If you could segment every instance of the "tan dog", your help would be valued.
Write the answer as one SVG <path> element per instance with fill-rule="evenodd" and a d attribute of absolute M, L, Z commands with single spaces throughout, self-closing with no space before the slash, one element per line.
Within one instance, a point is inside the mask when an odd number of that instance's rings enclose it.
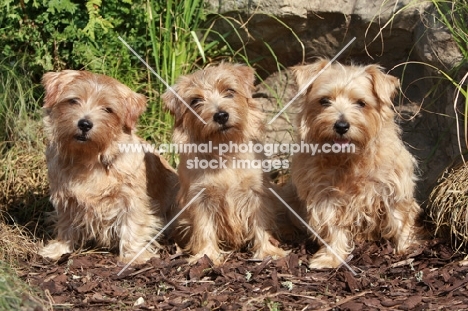
<path fill-rule="evenodd" d="M 43 83 L 46 91 L 44 107 L 45 111 L 44 123 L 49 141 L 46 154 L 51 195 L 50 199 L 57 213 L 57 239 L 52 241 L 39 252 L 42 256 L 57 259 L 63 254 L 71 252 L 92 242 L 101 247 L 118 250 L 121 261 L 128 262 L 157 234 L 164 224 L 166 214 L 176 191 L 177 175 L 167 162 L 157 154 L 141 152 L 125 152 L 120 149 L 123 143 L 137 145 L 145 143 L 134 134 L 137 120 L 146 107 L 146 97 L 134 92 L 116 80 L 106 76 L 83 71 L 66 70 L 61 72 L 52 72 L 44 74 Z M 136 261 L 143 262 L 154 254 L 146 250 Z"/>
<path fill-rule="evenodd" d="M 178 170 L 180 178 L 180 189 L 177 201 L 182 208 L 204 188 L 203 194 L 180 216 L 178 227 L 180 231 L 179 242 L 185 251 L 193 255 L 191 262 L 206 254 L 216 264 L 222 263 L 222 251 L 237 250 L 250 246 L 255 258 L 263 258 L 267 256 L 284 256 L 288 253 L 272 244 L 271 233 L 275 231 L 276 200 L 266 186 L 268 182 L 261 167 L 248 167 L 253 160 L 261 160 L 262 154 L 232 150 L 220 156 L 217 148 L 222 144 L 233 144 L 262 143 L 264 134 L 263 123 L 263 114 L 257 102 L 252 99 L 252 91 L 254 80 L 254 70 L 244 65 L 223 63 L 218 66 L 208 68 L 180 78 L 174 88 L 177 93 L 206 123 L 205 125 L 170 89 L 162 96 L 166 106 L 175 115 L 174 143 L 185 145 L 193 144 L 201 146 L 210 142 L 215 146 L 211 152 L 195 151 L 181 153 Z M 196 167 L 194 160 L 212 161 L 213 166 L 206 168 Z M 239 160 L 246 161 L 239 168 Z"/>
<path fill-rule="evenodd" d="M 344 66 L 340 64 L 333 64 L 317 77 L 308 89 L 299 105 L 301 112 L 298 116 L 298 140 L 311 144 L 317 144 L 322 152 L 314 155 L 307 153 L 294 154 L 292 166 L 292 180 L 297 189 L 298 196 L 306 203 L 305 220 L 340 258 L 336 257 L 324 244 L 310 261 L 310 268 L 338 267 L 354 249 L 354 239 L 364 239 L 377 240 L 383 238 L 392 240 L 398 253 L 404 252 L 415 240 L 416 222 L 420 209 L 413 197 L 415 185 L 415 160 L 405 147 L 400 137 L 400 128 L 395 124 L 392 99 L 399 84 L 398 79 L 383 73 L 377 65 L 361 66 Z M 303 87 L 327 65 L 328 60 L 321 60 L 311 65 L 295 67 L 295 73 L 299 87 Z"/>

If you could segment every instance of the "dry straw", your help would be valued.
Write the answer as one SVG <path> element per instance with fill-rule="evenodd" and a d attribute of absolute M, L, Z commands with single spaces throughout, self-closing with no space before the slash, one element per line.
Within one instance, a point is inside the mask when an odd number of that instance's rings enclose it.
<path fill-rule="evenodd" d="M 435 227 L 435 234 L 440 237 L 450 239 L 452 245 L 457 251 L 465 253 L 468 249 L 468 164 L 462 164 L 451 169 L 447 169 L 438 181 L 438 185 L 433 190 L 430 196 L 428 207 L 429 216 Z"/>
<path fill-rule="evenodd" d="M 46 163 L 42 144 L 38 144 L 38 148 L 27 147 L 18 142 L 13 148 L 4 153 L 0 159 L 0 197 L 0 232 L 2 232 L 2 239 L 0 243 L 0 260 L 13 265 L 17 260 L 29 258 L 35 254 L 35 236 L 41 236 L 45 234 L 42 224 L 45 212 L 51 209 L 48 199 L 48 187 Z"/>

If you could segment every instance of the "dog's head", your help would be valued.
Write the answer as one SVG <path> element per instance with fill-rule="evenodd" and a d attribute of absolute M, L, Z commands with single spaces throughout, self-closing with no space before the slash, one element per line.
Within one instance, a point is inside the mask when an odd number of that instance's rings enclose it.
<path fill-rule="evenodd" d="M 162 97 L 166 108 L 175 116 L 175 126 L 174 139 L 193 142 L 201 142 L 210 140 L 214 142 L 233 141 L 242 141 L 255 138 L 259 134 L 262 116 L 260 107 L 252 98 L 252 91 L 254 83 L 254 70 L 244 65 L 236 64 L 221 63 L 220 65 L 197 71 L 189 75 L 181 76 L 173 87 L 165 92 Z"/>
<path fill-rule="evenodd" d="M 394 114 L 392 106 L 392 100 L 399 85 L 398 79 L 382 72 L 380 67 L 376 65 L 360 66 L 347 66 L 337 63 L 329 65 L 329 60 L 320 60 L 310 65 L 294 67 L 294 72 L 300 89 L 307 87 L 305 93 L 299 105 L 301 111 L 298 124 L 301 140 L 318 143 L 345 144 L 352 143 L 361 148 L 380 133 L 382 128 L 394 123 Z M 306 86 L 312 81 L 311 86 Z"/>
<path fill-rule="evenodd" d="M 42 81 L 45 91 L 44 107 L 45 113 L 45 126 L 51 140 L 55 142 L 62 150 L 76 153 L 81 151 L 90 155 L 95 152 L 100 153 L 107 149 L 110 143 L 116 141 L 119 136 L 131 133 L 135 128 L 137 120 L 146 107 L 146 97 L 136 93 L 113 78 L 106 76 L 84 71 L 65 70 L 60 72 L 49 72 L 44 75 Z"/>

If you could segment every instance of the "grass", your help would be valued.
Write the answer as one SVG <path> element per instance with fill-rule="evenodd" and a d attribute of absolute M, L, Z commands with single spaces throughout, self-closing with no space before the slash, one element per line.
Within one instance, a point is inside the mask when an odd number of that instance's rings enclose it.
<path fill-rule="evenodd" d="M 0 310 L 35 310 L 36 307 L 39 310 L 52 310 L 50 303 L 43 298 L 41 291 L 26 284 L 18 275 L 27 266 L 21 265 L 20 262 L 24 262 L 36 257 L 36 244 L 27 230 L 20 226 L 16 226 L 8 225 L 0 220 L 0 232 L 2 232 L 2 238 L 0 241 Z"/>
<path fill-rule="evenodd" d="M 35 122 L 29 122 L 32 120 L 38 121 L 40 117 L 40 112 L 37 97 L 37 89 L 34 84 L 28 77 L 28 73 L 23 70 L 24 66 L 22 64 L 22 60 L 14 62 L 4 59 L 0 64 L 0 153 L 4 152 L 18 141 L 28 144 L 32 148 L 37 140 L 37 127 Z"/>
<path fill-rule="evenodd" d="M 203 0 L 181 1 L 170 0 L 165 2 L 153 1 L 148 1 L 148 28 L 152 45 L 152 51 L 150 64 L 154 66 L 154 70 L 170 85 L 173 85 L 179 76 L 191 72 L 197 64 L 202 64 L 206 61 L 204 43 L 200 41 L 195 31 L 199 29 L 204 19 Z M 149 95 L 150 105 L 149 110 L 142 118 L 142 132 L 144 137 L 152 137 L 159 142 L 168 143 L 171 139 L 173 119 L 168 112 L 164 110 L 160 95 L 166 91 L 166 85 L 153 76 L 148 74 L 148 85 L 155 85 L 155 88 L 150 90 Z"/>
<path fill-rule="evenodd" d="M 41 223 L 44 217 L 44 213 L 51 209 L 48 199 L 48 186 L 46 166 L 44 153 L 45 147 L 38 144 L 37 148 L 28 148 L 27 143 L 22 143 L 18 142 L 0 157 L 0 186 L 2 190 L 2 194 L 0 197 L 0 215 L 3 215 L 3 222 L 11 224 L 18 224 L 26 227 L 36 235 L 43 236 Z"/>
<path fill-rule="evenodd" d="M 0 65 L 0 186 L 1 191 L 0 200 L 0 231 L 2 235 L 0 242 L 0 310 L 31 310 L 38 306 L 42 306 L 46 310 L 50 309 L 44 301 L 37 296 L 37 292 L 26 284 L 17 276 L 17 272 L 20 268 L 20 263 L 35 257 L 36 251 L 35 237 L 38 220 L 42 219 L 42 215 L 48 208 L 46 170 L 45 166 L 43 137 L 41 129 L 41 112 L 39 108 L 40 93 L 24 70 L 21 62 L 11 63 L 5 60 Z"/>
<path fill-rule="evenodd" d="M 1 140 L 0 151 L 0 185 L 2 192 L 0 199 L 0 215 L 6 223 L 26 225 L 33 230 L 36 225 L 36 221 L 41 213 L 46 210 L 48 205 L 47 197 L 47 181 L 44 152 L 45 148 L 41 118 L 42 114 L 40 109 L 41 91 L 23 70 L 21 62 L 11 63 L 4 61 L 0 66 L 0 121 L 2 125 L 0 133 Z"/>
<path fill-rule="evenodd" d="M 52 310 L 51 306 L 47 304 L 45 300 L 39 298 L 38 294 L 19 278 L 13 270 L 4 262 L 0 261 L 0 310 Z"/>

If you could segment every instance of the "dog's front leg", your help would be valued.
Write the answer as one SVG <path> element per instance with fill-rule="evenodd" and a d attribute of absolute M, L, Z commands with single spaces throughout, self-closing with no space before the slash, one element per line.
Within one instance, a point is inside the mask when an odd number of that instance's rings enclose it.
<path fill-rule="evenodd" d="M 73 220 L 69 217 L 67 213 L 63 213 L 63 206 L 59 199 L 52 202 L 56 206 L 57 214 L 57 238 L 51 241 L 44 247 L 40 248 L 39 254 L 44 257 L 50 258 L 55 260 L 59 259 L 62 255 L 73 252 L 74 248 L 74 243 L 79 241 L 81 237 L 80 230 L 73 226 Z"/>
<path fill-rule="evenodd" d="M 410 247 L 418 245 L 423 235 L 422 228 L 417 223 L 419 215 L 420 209 L 419 205 L 414 200 L 410 199 L 401 202 L 395 203 L 392 209 L 388 212 L 389 214 L 387 220 L 382 229 L 382 237 L 391 241 L 394 243 L 396 253 L 401 254 L 406 253 Z"/>
<path fill-rule="evenodd" d="M 192 226 L 192 233 L 186 249 L 190 253 L 194 255 L 188 260 L 192 263 L 195 262 L 202 257 L 206 255 L 217 265 L 222 263 L 222 255 L 219 246 L 220 241 L 219 241 L 216 229 L 217 225 L 213 213 L 209 208 L 208 203 L 200 200 L 189 212 L 186 216 L 191 218 Z"/>
<path fill-rule="evenodd" d="M 310 225 L 308 229 L 311 239 L 317 241 L 320 246 L 320 248 L 312 257 L 309 261 L 309 267 L 312 269 L 335 268 L 341 265 L 347 258 L 354 248 L 353 235 L 350 227 L 352 223 L 345 224 L 342 217 L 347 217 L 346 208 L 341 200 L 327 198 L 326 200 L 316 200 L 310 199 L 307 207 L 306 222 Z"/>
<path fill-rule="evenodd" d="M 255 211 L 252 218 L 253 244 L 252 250 L 254 253 L 254 258 L 262 259 L 268 256 L 275 258 L 285 257 L 289 252 L 282 249 L 274 245 L 273 242 L 279 243 L 273 238 L 271 233 L 278 230 L 275 222 L 276 218 L 274 204 L 268 195 L 264 193 L 261 200 L 251 200 L 251 202 L 259 202 L 250 207 Z"/>
<path fill-rule="evenodd" d="M 123 262 L 128 262 L 137 256 L 134 261 L 136 263 L 142 263 L 153 257 L 159 256 L 146 248 L 148 242 L 157 235 L 158 231 L 156 228 L 161 228 L 161 224 L 157 220 L 155 216 L 151 215 L 149 211 L 138 211 L 129 209 L 122 221 L 120 228 L 119 259 Z"/>

